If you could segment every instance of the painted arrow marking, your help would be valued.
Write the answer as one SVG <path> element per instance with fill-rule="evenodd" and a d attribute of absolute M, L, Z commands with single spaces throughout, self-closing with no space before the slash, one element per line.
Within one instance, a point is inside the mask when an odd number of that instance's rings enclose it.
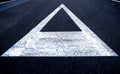
<path fill-rule="evenodd" d="M 84 24 L 78 17 L 74 14 L 63 4 L 62 4 L 57 8 L 49 15 L 43 20 L 34 28 L 27 34 L 14 45 L 7 51 L 1 56 L 65 56 L 63 57 L 72 56 L 118 56 L 115 52 L 102 41 L 99 37 Z M 40 31 L 61 9 L 65 9 L 64 10 L 70 17 L 74 22 L 82 31 L 69 32 L 40 32 Z"/>

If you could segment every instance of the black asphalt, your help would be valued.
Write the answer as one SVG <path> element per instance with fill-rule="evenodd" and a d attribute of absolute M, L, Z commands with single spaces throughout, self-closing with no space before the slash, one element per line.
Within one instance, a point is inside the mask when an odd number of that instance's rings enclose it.
<path fill-rule="evenodd" d="M 62 3 L 65 5 L 79 18 L 94 32 L 110 47 L 119 55 L 120 55 L 120 4 L 115 2 L 113 2 L 110 0 L 33 0 L 14 7 L 0 12 L 0 54 L 2 54 L 7 50 L 13 45 L 27 33 L 54 10 Z M 57 58 L 51 57 L 53 58 L 43 58 L 45 57 L 39 58 L 41 57 L 35 58 L 30 57 L 32 58 L 23 57 L 17 58 L 13 57 L 15 58 L 0 58 L 0 65 L 2 69 L 0 69 L 1 74 L 3 74 L 3 70 L 5 70 L 12 73 L 23 74 L 25 74 L 22 72 L 31 73 L 38 73 L 39 71 L 43 74 L 44 73 L 52 72 L 56 74 L 57 73 L 67 73 L 96 74 L 105 74 L 109 73 L 113 74 L 120 74 L 120 72 L 118 72 L 120 68 L 120 62 L 119 57 L 83 57 L 65 58 L 61 57 Z M 53 32 L 53 27 L 47 26 L 46 26 L 45 32 L 47 30 L 51 27 Z M 48 23 L 58 24 L 59 25 L 61 23 L 55 23 L 53 19 L 53 23 L 52 21 Z M 80 29 L 74 28 L 75 31 Z M 72 24 L 71 19 L 70 22 L 66 22 Z M 66 30 L 62 26 L 62 30 Z M 55 21 L 57 20 L 59 16 L 58 15 Z M 66 18 L 61 18 L 64 19 L 67 21 Z M 55 27 L 57 27 L 56 24 Z M 34 71 L 31 70 L 36 70 Z"/>
<path fill-rule="evenodd" d="M 79 28 L 74 22 L 62 8 L 49 22 L 45 25 L 41 31 L 44 32 L 52 32 L 65 31 L 81 31 Z"/>
<path fill-rule="evenodd" d="M 5 10 L 13 7 L 24 3 L 29 1 L 31 0 L 3 0 L 3 2 L 0 1 L 0 12 L 4 11 Z"/>

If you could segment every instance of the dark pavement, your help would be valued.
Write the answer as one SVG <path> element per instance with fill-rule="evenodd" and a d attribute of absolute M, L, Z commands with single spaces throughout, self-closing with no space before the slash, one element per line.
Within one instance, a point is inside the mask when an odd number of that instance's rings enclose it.
<path fill-rule="evenodd" d="M 120 4 L 115 2 L 113 2 L 110 0 L 32 0 L 30 1 L 25 3 L 0 12 L 0 53 L 1 55 L 19 40 L 25 35 L 34 27 L 47 16 L 60 5 L 63 3 L 65 5 L 79 18 L 96 34 L 110 47 L 119 55 L 120 55 Z M 59 73 L 78 73 L 85 74 L 89 72 L 88 74 L 105 74 L 109 73 L 113 74 L 119 74 L 118 70 L 120 69 L 120 62 L 119 57 L 81 57 L 65 58 L 61 57 L 57 58 L 51 57 L 53 58 L 46 58 L 42 57 L 34 58 L 33 57 L 29 58 L 21 57 L 17 58 L 13 57 L 14 58 L 0 58 L 0 68 L 2 68 L 0 72 L 3 74 L 3 70 L 5 70 L 12 73 L 24 74 L 23 72 L 31 73 L 35 73 L 41 72 L 42 74 L 50 72 Z M 74 26 L 74 30 L 76 31 L 81 30 Z M 47 28 L 50 28 L 46 26 L 45 32 L 47 30 L 52 30 Z M 48 22 L 56 24 L 55 23 L 53 18 L 53 22 Z M 57 14 L 60 15 L 65 15 L 62 11 L 63 14 Z M 74 24 L 71 21 L 70 25 Z M 57 25 L 53 27 L 57 28 Z M 66 18 L 61 18 L 64 19 L 68 19 Z M 60 23 L 59 20 L 58 23 Z M 31 70 L 36 70 L 34 71 Z"/>
<path fill-rule="evenodd" d="M 51 20 L 52 21 L 49 21 L 47 25 L 45 25 L 41 31 L 44 32 L 48 32 L 53 31 L 51 32 L 62 31 L 81 31 L 78 26 L 74 23 L 74 20 L 73 22 L 71 18 L 70 20 L 70 18 L 62 8 Z M 60 19 L 61 19 L 61 20 L 60 21 Z"/>

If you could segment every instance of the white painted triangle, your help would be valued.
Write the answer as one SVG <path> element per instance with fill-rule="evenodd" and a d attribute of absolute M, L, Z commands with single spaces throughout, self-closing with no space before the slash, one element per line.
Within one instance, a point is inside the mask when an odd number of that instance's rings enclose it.
<path fill-rule="evenodd" d="M 63 57 L 72 56 L 118 56 L 115 52 L 102 41 L 99 37 L 84 24 L 78 17 L 74 14 L 63 4 L 62 4 L 57 8 L 49 15 L 43 20 L 34 28 L 27 34 L 14 45 L 3 54 L 2 56 L 65 56 Z M 75 23 L 82 31 L 68 32 L 40 32 L 40 31 L 53 17 L 54 16 L 63 8 L 65 11 Z"/>

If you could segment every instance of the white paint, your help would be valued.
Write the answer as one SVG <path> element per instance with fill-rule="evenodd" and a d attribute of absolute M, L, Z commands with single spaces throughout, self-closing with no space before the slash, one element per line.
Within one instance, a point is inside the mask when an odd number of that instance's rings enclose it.
<path fill-rule="evenodd" d="M 74 14 L 63 4 L 62 4 L 49 15 L 43 20 L 33 29 L 26 35 L 21 39 L 6 52 L 1 56 L 65 56 L 63 57 L 72 56 L 118 56 L 115 52 L 104 43 L 100 38 L 85 25 L 78 17 Z M 40 32 L 40 31 L 55 15 L 62 7 L 70 17 L 82 31 L 68 32 Z"/>
<path fill-rule="evenodd" d="M 0 4 L 8 3 L 16 0 L 11 0 L 9 1 L 4 1 L 2 2 L 1 0 Z"/>
<path fill-rule="evenodd" d="M 118 0 L 111 0 L 119 3 L 120 3 L 120 1 Z"/>

